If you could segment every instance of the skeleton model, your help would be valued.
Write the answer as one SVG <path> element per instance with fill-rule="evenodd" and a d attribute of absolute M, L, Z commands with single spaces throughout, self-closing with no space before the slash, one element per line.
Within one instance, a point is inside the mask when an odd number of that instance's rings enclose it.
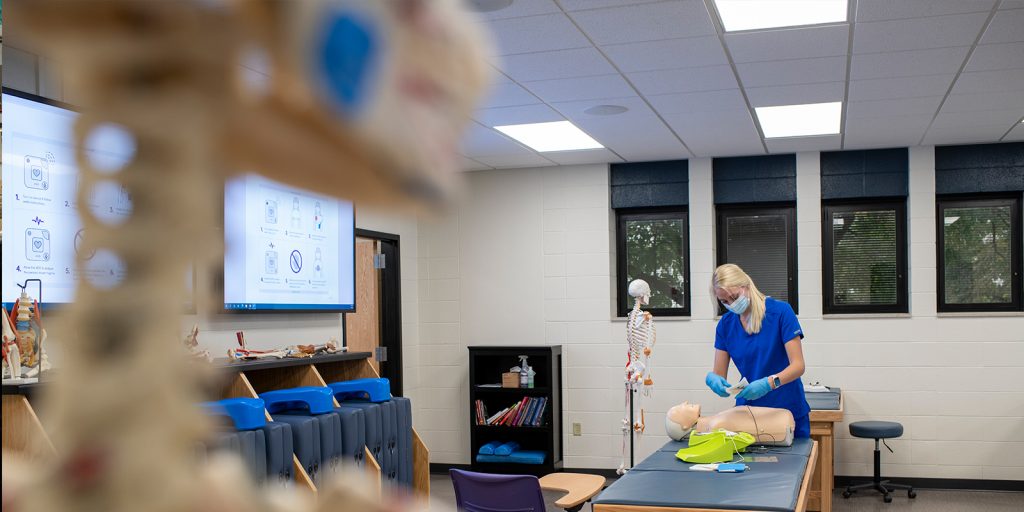
<path fill-rule="evenodd" d="M 38 302 L 29 296 L 23 287 L 20 297 L 15 303 L 10 316 L 6 320 L 4 327 L 4 370 L 6 378 L 37 378 L 41 372 L 50 369 L 49 361 L 45 351 L 41 348 L 47 337 L 47 331 L 42 327 L 41 314 Z M 13 324 L 13 335 L 7 333 Z"/>
<path fill-rule="evenodd" d="M 134 200 L 131 217 L 116 226 L 85 208 L 78 212 L 89 236 L 76 264 L 85 266 L 82 255 L 102 251 L 123 263 L 124 279 L 118 283 L 98 282 L 85 273 L 78 277 L 76 303 L 62 316 L 63 366 L 43 397 L 48 426 L 58 450 L 53 460 L 29 464 L 5 457 L 3 475 L 39 475 L 21 488 L 4 486 L 4 511 L 133 512 L 316 510 L 338 512 L 384 510 L 380 504 L 359 499 L 358 484 L 328 483 L 320 487 L 315 506 L 296 491 L 283 501 L 252 490 L 243 472 L 199 464 L 194 455 L 194 445 L 208 433 L 209 424 L 195 404 L 201 400 L 199 371 L 180 350 L 178 311 L 186 292 L 181 277 L 191 263 L 200 271 L 216 268 L 223 238 L 214 228 L 224 178 L 242 172 L 256 172 L 283 183 L 353 200 L 358 204 L 416 213 L 448 204 L 458 180 L 458 141 L 487 82 L 489 45 L 456 0 L 314 1 L 260 0 L 20 0 L 7 2 L 4 20 L 17 25 L 26 45 L 62 64 L 66 85 L 83 108 L 73 131 L 79 173 L 78 204 L 88 204 L 96 187 L 123 186 Z M 118 130 L 135 142 L 135 150 L 122 167 L 113 169 L 93 160 L 85 142 L 98 130 Z M 252 80 L 251 66 L 264 69 L 263 81 Z"/>
<path fill-rule="evenodd" d="M 3 332 L 3 341 L 0 350 L 2 350 L 2 370 L 4 379 L 18 379 L 22 377 L 22 369 L 20 352 L 17 341 L 17 337 L 9 316 L 3 313 Z"/>
<path fill-rule="evenodd" d="M 240 360 L 247 360 L 293 358 L 305 358 L 323 354 L 331 354 L 341 351 L 337 340 L 333 338 L 329 339 L 326 343 L 318 345 L 311 344 L 307 345 L 302 344 L 289 346 L 282 349 L 262 350 L 253 350 L 247 348 L 243 331 L 239 331 L 235 333 L 239 344 L 239 348 L 228 349 L 228 359 L 233 361 Z"/>
<path fill-rule="evenodd" d="M 649 304 L 651 292 L 649 284 L 642 280 L 638 279 L 629 283 L 628 294 L 635 299 L 633 308 L 627 316 L 627 327 L 626 340 L 628 345 L 627 362 L 625 369 L 625 416 L 622 421 L 623 440 L 622 445 L 622 461 L 617 471 L 620 475 L 625 473 L 627 462 L 627 445 L 634 431 L 639 438 L 645 430 L 644 411 L 641 400 L 634 401 L 632 398 L 639 389 L 642 397 L 649 397 L 654 389 L 650 369 L 650 357 L 656 341 L 656 333 L 652 314 L 641 310 L 641 306 Z M 637 418 L 631 424 L 630 418 Z M 639 415 L 634 414 L 639 408 Z"/>

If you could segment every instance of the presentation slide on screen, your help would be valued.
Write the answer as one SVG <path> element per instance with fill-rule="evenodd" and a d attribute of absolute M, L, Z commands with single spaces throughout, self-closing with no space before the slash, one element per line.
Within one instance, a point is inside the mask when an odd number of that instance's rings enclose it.
<path fill-rule="evenodd" d="M 350 310 L 354 308 L 354 209 L 351 203 L 286 186 L 256 175 L 247 175 L 229 182 L 225 189 L 225 308 L 233 310 Z"/>
<path fill-rule="evenodd" d="M 82 245 L 88 234 L 83 230 L 77 211 L 76 191 L 79 178 L 74 153 L 72 126 L 77 115 L 74 111 L 4 93 L 2 97 L 3 107 L 2 157 L 3 199 L 2 301 L 9 306 L 21 293 L 17 285 L 34 278 L 42 280 L 45 303 L 66 303 L 74 301 L 75 281 L 82 272 L 92 283 L 113 285 L 123 279 L 125 268 L 116 256 L 105 252 L 84 254 L 85 268 L 76 268 L 76 256 L 87 249 Z M 115 222 L 131 213 L 131 196 L 122 188 L 116 185 L 112 187 L 96 187 L 85 206 L 97 216 Z M 98 160 L 112 161 L 129 159 L 135 150 L 130 142 L 116 136 L 105 137 L 101 134 L 86 145 L 86 154 Z M 36 288 L 34 284 L 29 289 L 32 294 Z"/>

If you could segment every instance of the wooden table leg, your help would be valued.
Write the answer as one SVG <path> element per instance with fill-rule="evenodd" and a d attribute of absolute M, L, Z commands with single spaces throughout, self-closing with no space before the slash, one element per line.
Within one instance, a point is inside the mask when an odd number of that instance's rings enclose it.
<path fill-rule="evenodd" d="M 820 503 L 821 505 L 820 512 L 831 512 L 834 481 L 834 462 L 833 458 L 834 438 L 831 434 L 826 436 L 822 436 L 820 441 L 819 460 L 819 469 L 816 473 L 820 474 L 821 482 L 821 498 Z"/>

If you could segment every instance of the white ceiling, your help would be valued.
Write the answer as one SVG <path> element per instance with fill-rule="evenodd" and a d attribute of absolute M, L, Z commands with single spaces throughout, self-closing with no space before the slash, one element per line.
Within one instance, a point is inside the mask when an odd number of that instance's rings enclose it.
<path fill-rule="evenodd" d="M 462 146 L 466 170 L 746 155 L 787 152 L 1024 140 L 1024 0 L 850 0 L 850 23 L 724 33 L 712 0 L 515 0 L 507 8 L 478 15 L 493 33 L 498 52 L 491 60 L 497 76 L 490 96 L 477 112 Z M 844 102 L 841 135 L 764 140 L 755 121 L 753 107 L 840 101 Z M 570 120 L 608 148 L 602 150 L 538 153 L 493 130 L 494 125 Z M 605 104 L 627 106 L 628 112 L 610 116 L 588 115 L 586 108 Z"/>

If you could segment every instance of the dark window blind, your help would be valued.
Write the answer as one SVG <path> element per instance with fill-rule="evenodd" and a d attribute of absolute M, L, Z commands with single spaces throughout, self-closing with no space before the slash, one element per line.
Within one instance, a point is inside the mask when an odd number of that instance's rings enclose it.
<path fill-rule="evenodd" d="M 789 232 L 791 223 L 786 214 L 752 214 L 731 213 L 724 216 L 724 243 L 725 251 L 723 263 L 733 263 L 740 266 L 754 281 L 756 285 L 763 293 L 776 299 L 793 303 L 790 291 L 790 243 L 795 234 Z"/>
<path fill-rule="evenodd" d="M 832 304 L 839 306 L 868 305 L 896 305 L 898 300 L 898 272 L 897 211 L 890 210 L 831 212 L 832 244 L 832 271 L 833 281 Z"/>

